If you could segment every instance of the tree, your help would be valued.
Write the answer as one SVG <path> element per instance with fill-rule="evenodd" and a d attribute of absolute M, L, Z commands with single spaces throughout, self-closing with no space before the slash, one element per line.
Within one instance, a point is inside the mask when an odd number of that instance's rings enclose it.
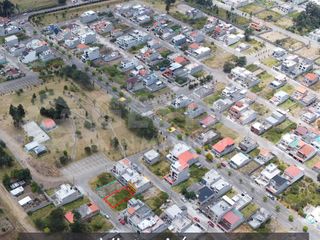
<path fill-rule="evenodd" d="M 15 5 L 8 0 L 4 0 L 3 2 L 0 2 L 0 16 L 5 17 L 9 17 L 13 14 L 15 9 Z"/>
<path fill-rule="evenodd" d="M 263 198 L 263 202 L 267 202 L 268 199 L 265 195 Z"/>
<path fill-rule="evenodd" d="M 247 60 L 245 56 L 241 56 L 243 57 L 239 57 L 235 59 L 235 62 L 236 66 L 244 67 L 247 63 Z"/>
<path fill-rule="evenodd" d="M 307 226 L 303 226 L 303 232 L 308 232 L 308 227 Z"/>
<path fill-rule="evenodd" d="M 91 155 L 92 153 L 91 148 L 92 147 L 88 146 L 84 148 L 85 152 L 87 155 Z"/>
<path fill-rule="evenodd" d="M 293 222 L 294 221 L 294 217 L 291 215 L 290 214 L 288 218 L 289 222 Z"/>
<path fill-rule="evenodd" d="M 58 97 L 58 98 L 54 100 L 55 104 L 55 108 L 50 107 L 52 108 L 47 109 L 43 107 L 40 110 L 40 114 L 43 116 L 57 120 L 58 119 L 64 119 L 69 118 L 69 117 L 71 113 L 70 109 L 66 102 L 62 97 Z"/>
<path fill-rule="evenodd" d="M 165 0 L 165 6 L 166 4 L 165 9 L 167 12 L 168 13 L 169 13 L 171 6 L 171 5 L 175 3 L 175 0 Z"/>
<path fill-rule="evenodd" d="M 32 177 L 29 169 L 25 168 L 26 169 L 15 169 L 11 171 L 11 178 L 13 178 L 17 181 L 21 181 L 23 180 L 27 182 L 31 182 L 29 181 L 32 180 Z"/>
<path fill-rule="evenodd" d="M 280 208 L 281 209 L 279 205 L 275 205 L 277 206 L 275 208 L 276 212 L 280 212 Z"/>
<path fill-rule="evenodd" d="M 24 117 L 25 117 L 25 111 L 22 105 L 20 104 L 16 107 L 12 105 L 10 105 L 9 113 L 11 116 L 14 122 L 14 126 L 17 127 L 19 127 L 22 122 Z"/>
<path fill-rule="evenodd" d="M 110 143 L 113 149 L 117 150 L 119 146 L 119 141 L 117 137 L 114 137 L 112 138 Z"/>
<path fill-rule="evenodd" d="M 234 64 L 228 61 L 224 63 L 223 67 L 223 71 L 226 73 L 230 73 L 231 71 L 235 66 Z"/>
<path fill-rule="evenodd" d="M 317 176 L 317 180 L 320 181 L 320 172 Z"/>
<path fill-rule="evenodd" d="M 205 156 L 207 160 L 211 162 L 213 159 L 213 157 L 211 153 L 207 153 Z"/>
<path fill-rule="evenodd" d="M 48 226 L 51 232 L 61 232 L 65 230 L 66 228 L 66 224 L 64 218 L 64 212 L 62 208 L 56 208 L 58 209 L 54 209 L 50 214 L 48 218 Z"/>
<path fill-rule="evenodd" d="M 251 39 L 251 35 L 253 34 L 253 30 L 249 27 L 247 29 L 246 27 L 244 34 L 246 43 L 247 41 L 248 43 Z"/>

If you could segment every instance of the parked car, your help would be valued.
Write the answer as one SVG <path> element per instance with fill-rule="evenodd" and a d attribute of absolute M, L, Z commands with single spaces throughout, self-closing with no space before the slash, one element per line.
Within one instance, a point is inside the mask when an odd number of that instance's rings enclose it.
<path fill-rule="evenodd" d="M 196 222 L 200 223 L 200 220 L 196 217 L 195 217 L 192 219 Z"/>
<path fill-rule="evenodd" d="M 214 228 L 215 226 L 215 225 L 212 221 L 208 221 L 208 225 Z"/>
<path fill-rule="evenodd" d="M 267 195 L 271 200 L 275 200 L 275 198 L 272 194 L 268 193 Z"/>
<path fill-rule="evenodd" d="M 126 224 L 124 219 L 120 218 L 122 219 L 119 219 L 119 222 L 123 225 L 125 225 Z"/>

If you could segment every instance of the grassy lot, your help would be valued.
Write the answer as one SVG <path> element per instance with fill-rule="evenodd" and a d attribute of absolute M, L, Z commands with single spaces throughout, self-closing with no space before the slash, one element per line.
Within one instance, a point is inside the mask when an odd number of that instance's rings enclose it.
<path fill-rule="evenodd" d="M 162 211 L 160 208 L 162 204 L 166 203 L 166 202 L 169 197 L 169 195 L 165 192 L 160 191 L 156 196 L 146 199 L 145 202 L 152 210 L 155 214 L 159 215 L 163 212 Z"/>
<path fill-rule="evenodd" d="M 240 10 L 247 13 L 251 14 L 251 13 L 253 14 L 260 11 L 264 10 L 265 8 L 260 5 L 261 4 L 256 3 L 253 3 L 249 4 L 238 9 Z"/>
<path fill-rule="evenodd" d="M 55 208 L 53 204 L 51 204 L 47 206 L 34 212 L 30 215 L 30 217 L 33 222 L 37 219 L 43 219 L 47 218 L 50 214 Z"/>
<path fill-rule="evenodd" d="M 272 57 L 269 57 L 262 60 L 262 62 L 263 64 L 269 67 L 277 66 L 279 63 L 280 62 L 276 59 Z"/>
<path fill-rule="evenodd" d="M 186 16 L 186 15 L 178 11 L 172 12 L 174 11 L 170 11 L 170 15 L 174 18 L 187 24 L 191 25 L 193 28 L 198 29 L 202 29 L 204 25 L 205 25 L 207 21 L 207 17 L 205 17 L 198 19 L 195 20 Z"/>
<path fill-rule="evenodd" d="M 282 47 L 291 51 L 294 51 L 299 49 L 304 46 L 303 42 L 301 42 L 289 37 L 288 37 L 286 38 L 285 38 L 276 42 L 276 44 L 277 44 Z"/>
<path fill-rule="evenodd" d="M 149 169 L 156 175 L 160 177 L 163 177 L 169 173 L 170 169 L 170 164 L 167 160 L 163 159 L 161 159 L 161 160 L 153 165 L 146 164 Z"/>
<path fill-rule="evenodd" d="M 254 86 L 254 87 L 251 88 L 251 91 L 254 93 L 258 93 L 264 90 L 274 78 L 273 77 L 273 76 L 269 74 L 265 71 L 256 76 L 261 80 L 259 84 Z"/>
<path fill-rule="evenodd" d="M 278 90 L 281 90 L 289 94 L 290 96 L 295 90 L 295 89 L 292 85 L 288 84 L 285 85 Z"/>
<path fill-rule="evenodd" d="M 246 207 L 241 210 L 241 212 L 246 219 L 247 219 L 255 213 L 259 208 L 259 206 L 254 203 L 250 203 L 250 204 L 246 206 Z"/>
<path fill-rule="evenodd" d="M 230 61 L 232 58 L 233 60 L 233 55 L 225 51 L 220 48 L 216 48 L 216 50 L 217 51 L 213 52 L 213 56 L 210 57 L 204 60 L 203 63 L 207 65 L 208 67 L 215 68 L 222 68 L 225 62 Z"/>
<path fill-rule="evenodd" d="M 88 203 L 91 201 L 88 198 L 84 197 L 82 198 L 81 198 L 77 200 L 67 204 L 62 207 L 63 208 L 65 212 L 71 211 L 75 209 L 80 207 L 80 206 Z"/>
<path fill-rule="evenodd" d="M 251 39 L 249 42 L 245 42 L 251 45 L 249 46 L 252 46 L 244 51 L 242 52 L 246 54 L 251 54 L 260 50 L 264 47 L 265 47 L 265 44 L 262 42 L 258 41 L 254 39 Z"/>
<path fill-rule="evenodd" d="M 98 176 L 92 181 L 90 183 L 92 189 L 96 189 L 97 188 L 105 185 L 117 179 L 111 174 L 109 173 L 103 173 Z"/>
<path fill-rule="evenodd" d="M 310 160 L 306 162 L 305 163 L 306 166 L 310 168 L 312 168 L 316 163 L 320 161 L 320 156 L 318 155 L 317 155 Z"/>
<path fill-rule="evenodd" d="M 113 227 L 113 226 L 106 218 L 99 214 L 91 218 L 88 222 L 88 226 L 90 230 L 90 232 L 96 233 L 97 232 L 106 232 L 112 229 Z"/>
<path fill-rule="evenodd" d="M 307 177 L 303 177 L 305 178 L 295 183 L 284 192 L 281 197 L 281 201 L 288 207 L 293 209 L 299 213 L 301 216 L 303 213 L 303 208 L 308 204 L 315 206 L 316 206 L 320 205 L 320 194 L 317 190 L 319 189 L 319 185 L 317 183 L 313 182 L 313 180 Z"/>
<path fill-rule="evenodd" d="M 280 105 L 278 106 L 284 109 L 292 111 L 302 106 L 300 104 L 296 102 L 291 99 L 289 99 Z"/>
<path fill-rule="evenodd" d="M 249 64 L 251 65 L 247 65 L 245 68 L 249 71 L 254 72 L 258 70 L 260 68 L 258 66 L 254 64 Z"/>
<path fill-rule="evenodd" d="M 108 78 L 111 82 L 115 82 L 121 85 L 124 85 L 125 83 L 126 78 L 126 74 L 122 72 L 119 70 L 117 65 L 113 65 L 111 66 L 107 65 L 102 68 L 103 72 L 105 72 L 108 76 Z"/>
<path fill-rule="evenodd" d="M 12 3 L 18 6 L 18 8 L 21 12 L 30 10 L 44 8 L 48 8 L 53 7 L 58 5 L 58 0 L 11 0 Z"/>
<path fill-rule="evenodd" d="M 251 105 L 251 109 L 252 109 L 257 112 L 260 116 L 263 116 L 269 113 L 269 109 L 262 104 L 260 104 L 256 102 Z"/>
<path fill-rule="evenodd" d="M 275 26 L 276 25 L 282 28 L 286 29 L 293 26 L 294 24 L 293 20 L 290 18 L 287 17 L 283 17 L 281 18 L 275 22 Z"/>
<path fill-rule="evenodd" d="M 224 137 L 229 137 L 235 140 L 236 142 L 236 140 L 239 136 L 236 132 L 229 128 L 228 128 L 221 123 L 217 123 L 214 127 L 214 129 L 215 129 L 220 132 L 221 136 Z"/>
<path fill-rule="evenodd" d="M 176 128 L 178 128 L 183 132 L 188 135 L 190 135 L 196 131 L 200 129 L 199 119 L 203 117 L 197 117 L 199 118 L 192 119 L 188 117 L 184 114 L 185 109 L 178 109 L 178 110 L 171 108 L 166 108 L 164 109 L 158 110 L 158 114 L 165 119 L 173 126 Z"/>
<path fill-rule="evenodd" d="M 280 16 L 281 18 L 281 14 L 278 13 L 274 11 L 270 10 L 266 10 L 264 11 L 259 13 L 255 16 L 266 21 L 276 21 Z"/>
<path fill-rule="evenodd" d="M 125 209 L 127 206 L 127 201 L 125 201 L 123 200 L 128 199 L 130 199 L 132 196 L 130 192 L 126 189 L 122 189 L 121 191 L 109 197 L 108 200 L 112 205 L 115 205 L 122 201 L 124 202 L 120 204 L 116 207 L 114 208 L 118 211 L 121 211 Z"/>
<path fill-rule="evenodd" d="M 225 84 L 218 82 L 216 85 L 215 90 L 216 91 L 212 94 L 204 98 L 204 102 L 208 104 L 210 106 L 217 100 L 221 97 L 221 94 L 224 88 L 225 88 Z"/>
<path fill-rule="evenodd" d="M 70 9 L 52 13 L 48 13 L 38 16 L 33 17 L 32 20 L 35 23 L 40 26 L 46 26 L 50 24 L 54 24 L 58 22 L 62 22 L 76 18 L 77 18 L 84 12 L 88 10 L 88 6 L 81 6 L 74 8 Z M 110 5 L 120 3 L 124 1 L 120 0 L 109 0 L 111 1 L 97 3 L 93 4 L 90 4 L 90 10 L 97 11 L 106 10 Z M 31 0 L 18 0 L 21 1 L 33 1 Z M 51 1 L 49 0 L 37 0 L 40 1 Z M 55 1 L 57 0 L 52 0 Z"/>
<path fill-rule="evenodd" d="M 286 120 L 286 121 L 279 125 L 270 129 L 269 131 L 265 132 L 262 136 L 266 138 L 268 140 L 275 144 L 276 143 L 280 140 L 282 135 L 291 131 L 292 130 L 296 129 L 297 124 L 290 121 L 291 120 Z"/>
<path fill-rule="evenodd" d="M 23 106 L 26 112 L 26 120 L 32 120 L 40 124 L 43 118 L 40 114 L 41 107 L 49 108 L 56 98 L 61 97 L 64 99 L 72 112 L 71 118 L 57 122 L 58 127 L 48 133 L 51 139 L 46 144 L 49 152 L 38 158 L 31 158 L 30 161 L 34 168 L 45 175 L 51 176 L 55 176 L 59 175 L 59 168 L 61 165 L 59 159 L 63 154 L 63 150 L 67 152 L 74 162 L 87 156 L 84 148 L 93 144 L 97 146 L 98 150 L 107 155 L 110 159 L 117 160 L 123 158 L 122 152 L 117 149 L 114 149 L 110 143 L 115 134 L 119 141 L 127 146 L 126 153 L 130 155 L 141 151 L 147 148 L 151 148 L 155 144 L 156 140 L 147 140 L 139 137 L 128 128 L 124 120 L 110 110 L 109 105 L 112 97 L 101 90 L 85 91 L 69 80 L 62 78 L 55 77 L 46 80 L 44 84 L 25 91 L 20 94 L 16 94 L 0 96 L 0 101 L 6 106 L 12 105 L 16 106 L 23 102 Z M 28 143 L 22 128 L 17 129 L 13 126 L 11 118 L 8 113 L 8 107 L 0 108 L 0 115 L 2 127 L 8 134 L 14 136 L 21 145 Z M 89 129 L 84 126 L 86 120 L 94 124 L 94 128 Z M 109 116 L 107 127 L 103 126 L 105 114 Z M 32 103 L 31 98 L 34 93 L 37 99 Z"/>
<path fill-rule="evenodd" d="M 205 173 L 209 171 L 207 168 L 199 168 L 193 165 L 193 166 L 190 167 L 189 171 L 190 175 L 189 179 L 173 187 L 174 190 L 178 192 L 182 192 L 183 189 L 187 188 L 193 184 L 199 182 L 204 175 Z"/>

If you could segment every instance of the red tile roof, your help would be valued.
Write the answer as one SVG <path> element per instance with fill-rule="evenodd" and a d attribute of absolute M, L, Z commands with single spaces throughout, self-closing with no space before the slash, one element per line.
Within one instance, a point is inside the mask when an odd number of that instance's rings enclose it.
<path fill-rule="evenodd" d="M 307 73 L 304 77 L 309 80 L 313 81 L 317 79 L 318 77 L 318 75 L 314 73 Z"/>
<path fill-rule="evenodd" d="M 70 223 L 74 223 L 73 219 L 74 217 L 74 213 L 73 215 L 72 211 L 70 211 L 66 213 L 65 216 L 66 220 Z"/>
<path fill-rule="evenodd" d="M 320 161 L 318 161 L 318 162 L 314 164 L 313 168 L 319 170 L 320 170 Z"/>
<path fill-rule="evenodd" d="M 193 43 L 189 45 L 190 50 L 191 49 L 195 49 L 194 50 L 199 48 L 199 44 L 195 43 Z"/>
<path fill-rule="evenodd" d="M 311 146 L 312 145 L 306 144 L 304 145 L 299 149 L 299 153 L 305 155 L 303 156 L 308 156 L 316 150 Z"/>
<path fill-rule="evenodd" d="M 185 63 L 186 61 L 187 63 L 187 59 L 186 58 L 182 56 L 179 56 L 175 58 L 175 62 L 181 64 Z"/>
<path fill-rule="evenodd" d="M 43 120 L 41 124 L 42 126 L 43 127 L 47 129 L 51 129 L 55 127 L 56 125 L 55 121 L 53 119 L 47 118 Z"/>
<path fill-rule="evenodd" d="M 293 165 L 289 166 L 286 170 L 285 168 L 285 175 L 290 176 L 288 177 L 294 178 L 299 175 L 302 171 L 302 170 L 297 167 L 298 166 Z"/>
<path fill-rule="evenodd" d="M 234 140 L 229 137 L 227 137 L 221 140 L 217 143 L 212 146 L 214 150 L 220 153 L 224 151 L 227 147 L 232 146 L 234 144 Z"/>
<path fill-rule="evenodd" d="M 96 212 L 100 210 L 98 206 L 97 205 L 93 203 L 90 203 L 87 205 L 89 209 L 90 209 L 92 213 Z"/>
<path fill-rule="evenodd" d="M 187 151 L 183 153 L 178 156 L 178 160 L 180 164 L 182 167 L 183 168 L 188 165 L 189 165 L 189 161 L 194 159 L 198 156 L 197 155 L 189 151 Z"/>
<path fill-rule="evenodd" d="M 215 121 L 216 120 L 215 117 L 211 116 L 213 115 L 209 115 L 207 116 L 200 121 L 200 124 L 207 126 L 213 124 Z"/>
<path fill-rule="evenodd" d="M 225 221 L 226 221 L 232 225 L 236 223 L 240 220 L 242 219 L 237 215 L 236 215 L 232 210 L 228 212 L 223 216 L 225 217 L 223 217 Z"/>

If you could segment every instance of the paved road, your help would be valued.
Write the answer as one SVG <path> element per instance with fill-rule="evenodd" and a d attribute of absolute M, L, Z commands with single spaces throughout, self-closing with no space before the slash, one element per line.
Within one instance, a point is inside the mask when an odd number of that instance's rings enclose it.
<path fill-rule="evenodd" d="M 94 202 L 97 204 L 102 212 L 110 216 L 109 221 L 113 224 L 115 228 L 122 232 L 129 232 L 130 228 L 126 226 L 121 225 L 118 221 L 119 216 L 116 212 L 112 211 L 99 195 L 90 188 L 89 182 L 96 176 L 104 172 L 108 169 L 112 167 L 115 162 L 110 160 L 103 154 L 96 154 L 73 163 L 62 169 L 62 172 L 66 179 L 67 179 L 74 184 L 79 187 L 82 192 L 86 195 Z"/>

